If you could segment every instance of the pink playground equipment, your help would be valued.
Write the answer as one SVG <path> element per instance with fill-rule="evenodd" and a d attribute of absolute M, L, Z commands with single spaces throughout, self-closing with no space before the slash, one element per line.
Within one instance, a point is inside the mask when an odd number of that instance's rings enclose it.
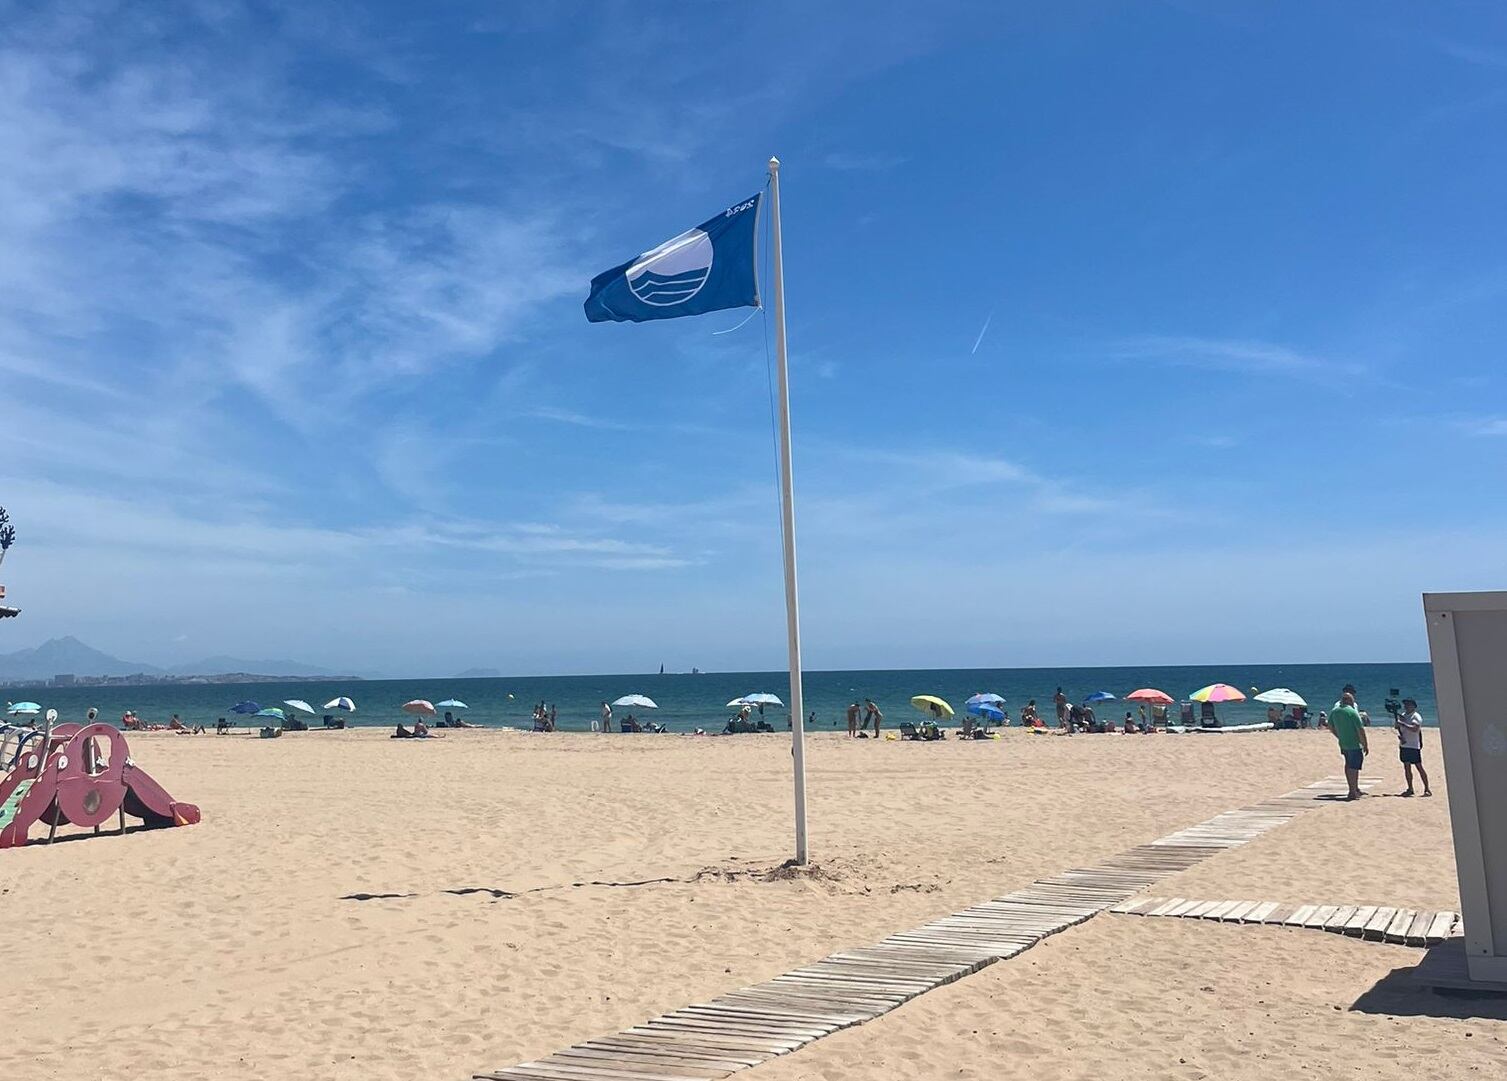
<path fill-rule="evenodd" d="M 131 759 L 124 734 L 112 726 L 104 723 L 51 725 L 57 713 L 49 709 L 46 729 L 6 727 L 0 730 L 0 810 L 0 849 L 26 845 L 30 826 L 42 821 L 48 825 L 47 842 L 54 841 L 59 824 L 92 827 L 96 835 L 107 820 L 118 815 L 118 830 L 124 833 L 126 815 L 141 819 L 147 828 L 197 824 L 201 817 L 198 806 L 176 801 Z"/>

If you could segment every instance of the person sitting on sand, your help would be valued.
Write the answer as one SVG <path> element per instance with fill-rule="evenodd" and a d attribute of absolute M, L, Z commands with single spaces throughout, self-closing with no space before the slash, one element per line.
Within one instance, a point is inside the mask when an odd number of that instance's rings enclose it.
<path fill-rule="evenodd" d="M 1131 711 L 1127 710 L 1122 723 L 1123 734 L 1133 734 L 1141 731 L 1134 719 L 1134 715 Z"/>
<path fill-rule="evenodd" d="M 121 720 L 122 727 L 127 730 L 138 731 L 142 728 L 141 721 L 133 711 L 128 710 L 123 713 Z"/>
<path fill-rule="evenodd" d="M 399 739 L 409 739 L 414 738 L 414 733 L 405 728 L 400 721 L 396 726 L 395 731 L 390 738 Z"/>
<path fill-rule="evenodd" d="M 230 728 L 226 718 L 222 717 L 217 719 L 216 734 L 221 735 L 227 734 Z"/>
<path fill-rule="evenodd" d="M 428 738 L 431 734 L 429 729 L 421 718 L 416 718 L 413 728 L 413 735 L 418 738 Z"/>

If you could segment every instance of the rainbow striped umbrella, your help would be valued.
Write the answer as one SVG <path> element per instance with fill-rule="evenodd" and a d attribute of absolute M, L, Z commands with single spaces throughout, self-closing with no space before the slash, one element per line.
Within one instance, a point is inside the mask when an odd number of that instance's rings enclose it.
<path fill-rule="evenodd" d="M 1192 701 L 1220 703 L 1225 702 L 1237 702 L 1246 700 L 1246 695 L 1238 689 L 1227 684 L 1217 683 L 1202 688 L 1189 696 Z"/>

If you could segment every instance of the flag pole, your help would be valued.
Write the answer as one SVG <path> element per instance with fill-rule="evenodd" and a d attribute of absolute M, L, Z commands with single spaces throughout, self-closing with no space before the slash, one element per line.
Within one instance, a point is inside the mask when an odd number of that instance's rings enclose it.
<path fill-rule="evenodd" d="M 772 157 L 769 161 L 772 250 L 773 303 L 778 371 L 778 414 L 781 456 L 780 465 L 784 577 L 787 617 L 796 850 L 793 863 L 804 866 L 808 861 L 804 748 L 804 722 L 796 561 L 791 428 L 790 418 L 780 210 L 779 159 Z"/>

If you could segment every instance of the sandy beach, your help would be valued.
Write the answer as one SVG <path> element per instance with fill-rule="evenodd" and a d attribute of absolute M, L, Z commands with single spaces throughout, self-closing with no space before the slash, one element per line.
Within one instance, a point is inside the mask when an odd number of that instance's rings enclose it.
<path fill-rule="evenodd" d="M 1220 737 L 1034 737 L 1014 729 L 993 742 L 920 745 L 814 736 L 809 749 L 813 869 L 800 875 L 770 874 L 790 852 L 789 745 L 784 735 L 706 738 L 467 731 L 420 743 L 354 730 L 282 738 L 131 736 L 132 755 L 176 796 L 203 808 L 197 827 L 72 840 L 0 853 L 0 912 L 13 932 L 4 981 L 11 994 L 0 1076 L 13 1078 L 455 1078 L 522 1061 L 882 936 L 1339 771 L 1332 738 L 1319 731 Z M 1507 1058 L 1507 1007 L 1374 990 L 1392 971 L 1414 965 L 1422 951 L 1310 932 L 1101 915 L 1024 953 L 755 1071 L 769 1078 L 995 1077 L 1005 1065 L 1039 1079 L 1097 1078 L 1486 1077 Z M 1458 908 L 1443 779 L 1434 753 L 1435 798 L 1321 805 L 1243 848 L 1220 855 L 1158 886 L 1165 895 Z M 1401 788 L 1390 732 L 1376 732 L 1378 793 Z"/>

